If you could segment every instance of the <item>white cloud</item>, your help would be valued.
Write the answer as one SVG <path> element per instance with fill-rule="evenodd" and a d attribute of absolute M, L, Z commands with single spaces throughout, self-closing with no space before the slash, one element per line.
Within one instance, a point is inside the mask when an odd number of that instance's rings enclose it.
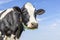
<path fill-rule="evenodd" d="M 39 18 L 41 19 L 37 18 L 37 21 L 42 21 L 44 19 Z"/>
<path fill-rule="evenodd" d="M 8 3 L 9 2 L 10 2 L 14 0 L 0 0 L 0 4 Z"/>
<path fill-rule="evenodd" d="M 55 18 L 57 19 L 53 18 L 53 20 L 51 19 L 51 21 L 47 21 L 51 23 L 47 23 L 49 24 L 45 26 L 49 26 L 46 28 L 50 31 L 54 31 L 55 29 L 55 31 L 59 29 L 60 27 L 60 18 Z M 37 21 L 39 22 L 43 21 L 42 22 L 45 20 L 46 20 L 50 19 L 50 17 L 47 17 L 43 18 L 37 18 Z"/>
<path fill-rule="evenodd" d="M 58 20 L 54 21 L 55 22 L 50 25 L 50 29 L 55 29 L 59 28 L 60 24 L 60 20 L 59 22 L 60 18 L 59 20 L 57 19 Z"/>
<path fill-rule="evenodd" d="M 52 20 L 56 19 L 58 23 L 59 21 L 60 23 L 60 18 L 59 20 L 55 18 L 58 16 L 60 16 L 60 14 L 56 14 L 54 15 L 48 16 L 41 18 L 37 17 L 37 21 L 42 21 L 50 19 L 50 20 L 54 19 Z"/>
<path fill-rule="evenodd" d="M 58 25 L 57 23 L 54 23 L 50 25 L 50 29 L 56 29 Z"/>

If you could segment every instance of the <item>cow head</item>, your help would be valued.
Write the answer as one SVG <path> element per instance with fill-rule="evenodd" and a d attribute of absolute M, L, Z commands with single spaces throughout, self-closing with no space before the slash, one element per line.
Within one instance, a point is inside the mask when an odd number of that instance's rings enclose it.
<path fill-rule="evenodd" d="M 38 24 L 36 18 L 37 15 L 40 15 L 44 13 L 46 11 L 42 9 L 40 9 L 36 10 L 32 4 L 28 2 L 28 3 L 25 4 L 21 9 L 23 13 L 23 21 L 26 26 L 30 29 L 33 29 L 38 28 Z"/>

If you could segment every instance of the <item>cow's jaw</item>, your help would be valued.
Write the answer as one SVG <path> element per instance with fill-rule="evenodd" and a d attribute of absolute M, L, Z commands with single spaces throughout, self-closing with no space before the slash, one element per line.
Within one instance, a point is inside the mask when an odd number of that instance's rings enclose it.
<path fill-rule="evenodd" d="M 28 3 L 25 5 L 25 9 L 26 8 L 28 13 L 30 17 L 28 23 L 27 24 L 28 28 L 34 29 L 32 28 L 37 28 L 38 23 L 37 22 L 34 15 L 35 11 L 35 9 L 32 4 Z M 33 24 L 32 25 L 32 23 L 33 23 Z M 36 24 L 36 25 L 35 26 L 35 24 Z"/>

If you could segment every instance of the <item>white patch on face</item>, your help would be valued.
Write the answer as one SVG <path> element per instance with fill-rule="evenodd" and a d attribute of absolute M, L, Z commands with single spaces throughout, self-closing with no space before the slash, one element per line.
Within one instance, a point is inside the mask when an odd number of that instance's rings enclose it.
<path fill-rule="evenodd" d="M 35 20 L 34 13 L 35 9 L 31 3 L 26 3 L 25 7 L 27 10 L 29 14 L 30 18 L 29 17 L 29 22 L 27 23 L 28 27 L 31 27 L 31 23 L 37 23 L 36 18 Z"/>
<path fill-rule="evenodd" d="M 2 20 L 9 12 L 13 11 L 13 8 L 9 8 L 11 9 L 8 9 L 1 15 L 0 20 Z"/>

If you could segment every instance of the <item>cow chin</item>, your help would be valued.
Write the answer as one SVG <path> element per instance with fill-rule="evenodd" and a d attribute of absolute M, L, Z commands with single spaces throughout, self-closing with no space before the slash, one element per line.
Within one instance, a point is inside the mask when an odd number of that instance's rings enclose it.
<path fill-rule="evenodd" d="M 32 27 L 28 27 L 28 29 L 38 29 L 33 27 Z"/>

